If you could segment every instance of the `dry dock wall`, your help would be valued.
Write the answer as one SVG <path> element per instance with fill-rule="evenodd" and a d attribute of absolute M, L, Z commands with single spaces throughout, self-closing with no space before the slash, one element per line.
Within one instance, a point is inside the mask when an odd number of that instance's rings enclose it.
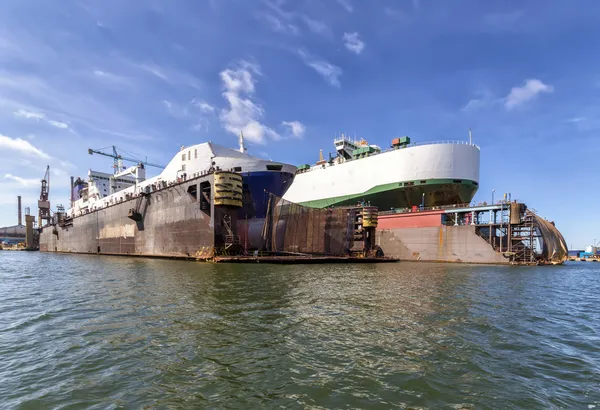
<path fill-rule="evenodd" d="M 377 243 L 382 249 L 386 256 L 403 260 L 456 262 L 473 263 L 508 264 L 510 260 L 497 252 L 483 239 L 476 234 L 474 226 L 439 226 L 435 227 L 401 228 L 382 229 L 377 231 Z"/>
<path fill-rule="evenodd" d="M 376 236 L 377 244 L 386 256 L 403 260 L 501 264 L 507 264 L 511 261 L 500 253 L 495 251 L 485 240 L 476 234 L 475 227 L 471 225 L 455 226 L 447 226 L 441 224 L 443 211 L 424 212 L 388 215 L 380 215 Z"/>
<path fill-rule="evenodd" d="M 214 228 L 211 216 L 200 210 L 198 199 L 187 193 L 190 186 L 197 185 L 196 192 L 200 192 L 199 186 L 200 180 L 196 179 L 153 192 L 141 200 L 140 212 L 144 215 L 143 219 L 137 222 L 127 217 L 130 208 L 135 208 L 139 197 L 73 218 L 72 225 L 50 227 L 45 227 L 40 237 L 40 250 L 50 252 L 99 253 L 104 254 L 137 255 L 173 257 L 192 257 L 214 247 Z"/>

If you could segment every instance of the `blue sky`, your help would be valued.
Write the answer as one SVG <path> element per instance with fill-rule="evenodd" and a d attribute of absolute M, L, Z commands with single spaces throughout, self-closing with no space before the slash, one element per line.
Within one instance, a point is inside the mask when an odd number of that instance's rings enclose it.
<path fill-rule="evenodd" d="M 490 201 L 492 189 L 524 201 L 558 225 L 570 245 L 581 247 L 600 239 L 599 192 L 595 187 L 600 161 L 600 52 L 600 3 L 594 1 L 560 2 L 537 1 L 331 0 L 199 0 L 159 1 L 115 0 L 57 1 L 4 0 L 0 9 L 0 226 L 16 223 L 16 195 L 20 193 L 33 212 L 45 166 L 51 165 L 51 201 L 68 205 L 68 175 L 85 175 L 88 168 L 110 171 L 111 159 L 87 155 L 87 149 L 114 145 L 158 163 L 167 163 L 180 147 L 210 140 L 235 148 L 238 131 L 243 128 L 251 154 L 296 164 L 317 161 L 319 149 L 333 152 L 332 139 L 336 133 L 345 132 L 385 147 L 394 136 L 408 135 L 415 141 L 467 139 L 469 127 L 482 150 L 480 189 L 474 201 Z"/>

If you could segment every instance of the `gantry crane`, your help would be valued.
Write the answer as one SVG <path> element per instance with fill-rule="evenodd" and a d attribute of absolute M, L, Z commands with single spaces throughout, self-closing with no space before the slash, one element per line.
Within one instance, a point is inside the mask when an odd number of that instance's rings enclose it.
<path fill-rule="evenodd" d="M 50 183 L 50 168 L 48 164 L 44 177 L 41 181 L 41 188 L 40 197 L 38 201 L 38 208 L 39 212 L 38 221 L 39 226 L 42 227 L 44 219 L 48 224 L 51 218 L 50 211 L 49 193 Z"/>
<path fill-rule="evenodd" d="M 113 169 L 114 167 L 114 173 L 116 174 L 124 171 L 123 161 L 126 161 L 136 163 L 140 163 L 149 166 L 159 168 L 165 168 L 165 166 L 157 164 L 150 163 L 146 161 L 142 161 L 134 158 L 125 157 L 118 153 L 116 145 L 109 147 L 97 150 L 92 149 L 88 149 L 88 152 L 90 155 L 97 154 L 113 158 L 114 162 Z M 112 148 L 112 153 L 105 151 L 110 148 Z"/>

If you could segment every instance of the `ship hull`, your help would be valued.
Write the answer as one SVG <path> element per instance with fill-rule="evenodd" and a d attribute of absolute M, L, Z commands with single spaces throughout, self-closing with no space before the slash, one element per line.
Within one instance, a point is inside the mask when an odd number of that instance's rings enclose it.
<path fill-rule="evenodd" d="M 248 217 L 249 219 L 258 218 L 264 218 L 266 214 L 269 196 L 269 192 L 280 197 L 285 193 L 292 183 L 294 178 L 294 174 L 287 172 L 265 171 L 242 173 L 244 188 L 244 207 L 240 209 L 238 214 L 240 218 Z"/>
<path fill-rule="evenodd" d="M 65 224 L 44 227 L 40 235 L 40 252 L 65 252 L 95 254 L 128 255 L 182 258 L 195 258 L 209 255 L 218 243 L 221 233 L 219 222 L 224 213 L 228 213 L 235 227 L 236 210 L 217 207 L 210 204 L 210 212 L 201 209 L 199 198 L 193 196 L 190 192 L 200 192 L 201 183 L 212 183 L 212 175 L 193 179 L 152 192 L 146 196 L 141 196 L 85 214 L 76 216 Z M 137 208 L 142 216 L 142 220 L 136 221 L 129 217 L 131 210 Z"/>
<path fill-rule="evenodd" d="M 426 207 L 466 203 L 470 202 L 478 189 L 480 154 L 478 146 L 465 143 L 442 143 L 406 147 L 366 157 L 328 166 L 315 167 L 297 173 L 293 183 L 284 196 L 287 201 L 313 207 L 324 207 L 342 205 L 352 205 L 364 200 L 383 210 L 424 205 Z"/>
<path fill-rule="evenodd" d="M 433 207 L 454 204 L 462 204 L 469 203 L 477 192 L 478 186 L 475 181 L 465 180 L 458 182 L 451 180 L 429 180 L 422 183 L 418 182 L 409 187 L 404 187 L 402 182 L 375 187 L 363 193 L 303 202 L 302 205 L 311 207 L 322 208 L 332 206 L 350 206 L 363 201 L 382 210 L 386 210 L 402 208 L 408 208 L 415 206 Z"/>

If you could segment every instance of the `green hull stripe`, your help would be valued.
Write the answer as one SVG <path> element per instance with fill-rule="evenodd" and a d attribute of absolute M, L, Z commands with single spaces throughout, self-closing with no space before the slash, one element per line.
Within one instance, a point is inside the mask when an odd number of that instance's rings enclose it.
<path fill-rule="evenodd" d="M 470 180 L 461 180 L 461 184 L 452 179 L 431 179 L 427 180 L 422 180 L 425 182 L 413 181 L 400 182 L 378 185 L 364 192 L 360 193 L 309 201 L 301 202 L 298 204 L 305 206 L 316 208 L 323 208 L 345 202 L 359 199 L 368 196 L 391 191 L 402 190 L 421 186 L 421 187 L 429 185 L 447 185 L 466 186 L 473 189 L 473 196 L 478 186 L 478 183 Z M 404 185 L 407 183 L 413 185 Z"/>

